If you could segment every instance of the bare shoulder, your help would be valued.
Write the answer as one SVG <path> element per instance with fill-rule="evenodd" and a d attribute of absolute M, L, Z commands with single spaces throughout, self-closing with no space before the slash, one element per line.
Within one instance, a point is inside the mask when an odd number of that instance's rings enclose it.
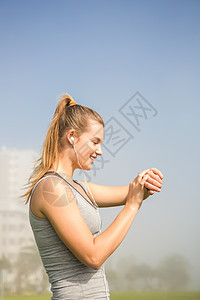
<path fill-rule="evenodd" d="M 74 197 L 73 193 L 68 185 L 61 179 L 57 177 L 46 177 L 37 185 L 33 193 L 31 200 L 31 209 L 34 214 L 39 217 L 44 218 L 47 216 L 44 213 L 45 208 L 53 206 L 54 207 L 63 207 L 70 204 L 74 199 Z"/>
<path fill-rule="evenodd" d="M 39 197 L 42 204 L 43 205 L 50 205 L 56 207 L 62 207 L 68 205 L 75 199 L 72 191 L 68 184 L 63 180 L 62 179 L 55 176 L 56 177 L 49 177 L 42 180 L 38 186 L 38 188 L 37 192 Z"/>

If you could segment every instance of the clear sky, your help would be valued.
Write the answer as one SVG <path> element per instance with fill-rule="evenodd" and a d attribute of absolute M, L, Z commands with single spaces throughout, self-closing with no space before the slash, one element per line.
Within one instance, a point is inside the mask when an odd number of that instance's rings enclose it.
<path fill-rule="evenodd" d="M 180 253 L 190 261 L 196 284 L 200 281 L 200 227 L 199 214 L 200 204 L 199 189 L 199 161 L 200 143 L 199 138 L 200 124 L 199 120 L 200 98 L 200 1 L 171 0 L 109 1 L 76 1 L 60 0 L 26 1 L 0 0 L 0 34 L 1 46 L 0 65 L 1 99 L 0 104 L 1 116 L 0 120 L 1 146 L 20 149 L 32 149 L 40 152 L 47 128 L 53 114 L 58 99 L 61 94 L 67 92 L 79 103 L 90 107 L 99 112 L 106 122 L 113 122 L 114 126 L 123 126 L 125 140 L 129 134 L 135 137 L 125 142 L 113 158 L 114 148 L 104 148 L 104 157 L 108 162 L 97 171 L 96 175 L 90 170 L 91 181 L 106 185 L 124 185 L 129 183 L 140 171 L 150 167 L 156 167 L 164 173 L 163 191 L 145 202 L 140 210 L 126 239 L 114 255 L 121 256 L 132 254 L 141 261 L 154 264 L 167 254 Z M 146 99 L 147 116 L 140 117 L 140 132 L 128 119 L 132 117 L 121 113 L 128 106 L 127 102 L 137 91 Z M 119 209 L 104 209 L 102 213 L 104 228 L 113 220 Z M 139 103 L 134 96 L 132 105 Z"/>

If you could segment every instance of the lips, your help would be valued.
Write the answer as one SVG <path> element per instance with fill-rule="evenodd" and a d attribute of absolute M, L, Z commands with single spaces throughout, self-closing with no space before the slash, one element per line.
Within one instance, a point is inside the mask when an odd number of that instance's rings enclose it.
<path fill-rule="evenodd" d="M 95 156 L 90 156 L 91 159 L 96 159 L 97 157 L 98 156 L 93 157 Z"/>
<path fill-rule="evenodd" d="M 91 160 L 93 164 L 94 160 L 95 158 L 96 160 L 96 157 L 90 156 L 90 160 Z"/>

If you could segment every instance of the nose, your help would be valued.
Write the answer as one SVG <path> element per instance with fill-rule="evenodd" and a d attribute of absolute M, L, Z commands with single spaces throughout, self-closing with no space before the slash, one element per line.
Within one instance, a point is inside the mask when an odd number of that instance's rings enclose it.
<path fill-rule="evenodd" d="M 96 154 L 101 155 L 102 155 L 103 151 L 102 153 L 101 145 L 100 144 L 96 150 Z"/>

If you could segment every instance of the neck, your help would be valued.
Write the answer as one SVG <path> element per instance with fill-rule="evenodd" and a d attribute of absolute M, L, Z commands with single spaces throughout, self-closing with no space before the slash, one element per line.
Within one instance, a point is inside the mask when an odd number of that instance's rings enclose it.
<path fill-rule="evenodd" d="M 60 174 L 60 175 L 66 179 L 66 177 L 70 180 L 72 180 L 73 174 L 75 170 L 77 167 L 74 161 L 74 153 L 72 153 L 69 151 L 68 156 L 66 152 L 67 150 L 65 150 L 65 153 L 61 153 L 59 156 L 59 160 L 58 167 L 59 168 L 55 169 L 55 163 L 52 167 L 51 170 L 55 171 Z"/>

